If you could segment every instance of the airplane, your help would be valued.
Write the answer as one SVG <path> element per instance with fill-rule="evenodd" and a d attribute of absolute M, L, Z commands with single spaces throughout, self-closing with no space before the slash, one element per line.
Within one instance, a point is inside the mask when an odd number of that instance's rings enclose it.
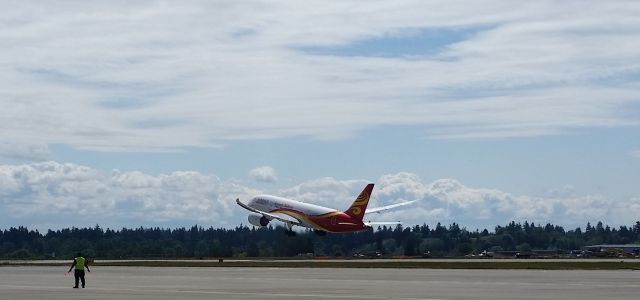
<path fill-rule="evenodd" d="M 254 197 L 246 204 L 237 199 L 235 203 L 251 212 L 248 217 L 249 224 L 259 227 L 265 227 L 274 219 L 282 222 L 286 225 L 288 235 L 294 235 L 293 226 L 299 226 L 313 229 L 316 234 L 325 236 L 327 232 L 336 233 L 353 232 L 371 229 L 376 225 L 389 225 L 400 224 L 400 222 L 363 222 L 364 214 L 379 213 L 394 208 L 410 204 L 415 201 L 403 202 L 382 207 L 366 209 L 374 186 L 371 182 L 363 190 L 348 209 L 342 212 L 334 209 L 275 196 L 267 195 L 259 195 Z"/>

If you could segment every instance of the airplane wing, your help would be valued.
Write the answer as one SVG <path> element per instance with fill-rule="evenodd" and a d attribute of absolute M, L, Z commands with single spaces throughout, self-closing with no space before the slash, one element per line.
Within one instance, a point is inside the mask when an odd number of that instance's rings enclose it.
<path fill-rule="evenodd" d="M 407 205 L 415 202 L 418 200 L 412 200 L 414 201 L 403 202 L 390 205 L 381 207 L 374 208 L 370 208 L 365 211 L 365 214 L 375 213 L 379 213 L 395 208 Z"/>
<path fill-rule="evenodd" d="M 299 225 L 302 223 L 296 219 L 287 215 L 282 214 L 278 214 L 261 211 L 248 206 L 240 201 L 238 197 L 235 202 L 240 206 L 250 211 L 255 213 L 260 214 L 270 219 L 274 219 L 293 225 Z"/>

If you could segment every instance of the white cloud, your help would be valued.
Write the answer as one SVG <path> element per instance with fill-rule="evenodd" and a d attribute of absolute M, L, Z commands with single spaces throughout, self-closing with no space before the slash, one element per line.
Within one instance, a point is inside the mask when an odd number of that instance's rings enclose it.
<path fill-rule="evenodd" d="M 32 142 L 8 141 L 0 141 L 0 160 L 4 159 L 13 163 L 20 162 L 25 162 L 42 161 L 46 160 L 49 156 L 49 150 L 47 145 L 40 144 Z"/>
<path fill-rule="evenodd" d="M 634 223 L 640 220 L 640 197 L 633 198 L 628 201 L 624 201 L 616 202 L 611 211 L 611 215 L 618 217 L 620 218 L 616 221 L 621 223 L 628 224 Z"/>
<path fill-rule="evenodd" d="M 235 220 L 229 217 L 236 208 L 232 204 L 235 197 L 246 198 L 258 192 L 253 189 L 222 181 L 215 176 L 202 174 L 195 172 L 176 172 L 154 176 L 135 171 L 108 173 L 82 166 L 52 162 L 13 166 L 8 165 L 0 166 L 0 214 L 3 220 L 3 226 L 41 223 L 56 224 L 89 225 L 93 223 L 135 226 L 157 224 L 204 223 L 219 226 L 230 226 L 236 224 Z"/>
<path fill-rule="evenodd" d="M 640 71 L 640 3 L 632 1 L 535 1 L 479 1 L 454 6 L 448 1 L 406 1 L 354 4 L 347 1 L 281 2 L 277 4 L 249 1 L 224 3 L 143 1 L 135 3 L 105 2 L 34 3 L 18 2 L 6 7 L 0 17 L 0 57 L 2 90 L 0 94 L 0 135 L 7 140 L 23 140 L 33 144 L 64 144 L 83 149 L 157 151 L 188 147 L 212 147 L 236 140 L 303 136 L 322 139 L 344 138 L 358 130 L 383 125 L 423 126 L 430 138 L 488 138 L 560 134 L 574 129 L 638 125 L 637 83 L 633 79 Z M 446 45 L 436 55 L 393 56 L 385 57 L 318 55 L 299 49 L 306 47 L 351 46 L 365 40 L 411 35 L 426 29 L 467 30 L 479 31 L 458 42 Z"/>
<path fill-rule="evenodd" d="M 264 182 L 274 182 L 278 180 L 276 173 L 276 172 L 273 167 L 267 166 L 261 166 L 253 169 L 248 172 L 249 177 L 257 181 Z"/>
<path fill-rule="evenodd" d="M 0 227 L 24 225 L 41 229 L 69 226 L 92 226 L 96 224 L 113 227 L 126 226 L 183 226 L 197 223 L 204 226 L 231 227 L 246 222 L 246 212 L 234 203 L 235 198 L 246 199 L 265 192 L 302 201 L 345 210 L 369 181 L 362 180 L 341 180 L 326 177 L 308 181 L 280 190 L 264 191 L 209 175 L 190 171 L 177 171 L 169 174 L 151 175 L 136 171 L 126 172 L 116 171 L 106 172 L 79 165 L 44 162 L 21 165 L 0 165 Z M 456 222 L 470 228 L 490 228 L 514 220 L 556 224 L 568 226 L 583 226 L 588 222 L 602 221 L 610 225 L 628 225 L 636 221 L 640 213 L 640 198 L 610 199 L 597 195 L 581 195 L 574 190 L 571 194 L 540 197 L 517 195 L 494 189 L 468 187 L 454 179 L 441 179 L 427 184 L 414 174 L 402 172 L 382 176 L 376 183 L 370 206 L 381 206 L 409 200 L 419 200 L 415 204 L 393 212 L 372 216 L 373 220 L 403 221 L 406 225 Z"/>

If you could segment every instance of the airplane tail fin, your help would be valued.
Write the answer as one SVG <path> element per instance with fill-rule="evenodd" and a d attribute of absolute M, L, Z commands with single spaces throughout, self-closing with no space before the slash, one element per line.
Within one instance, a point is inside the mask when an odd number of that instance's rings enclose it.
<path fill-rule="evenodd" d="M 372 183 L 367 185 L 364 189 L 349 208 L 344 213 L 355 219 L 362 220 L 372 192 L 374 185 Z"/>

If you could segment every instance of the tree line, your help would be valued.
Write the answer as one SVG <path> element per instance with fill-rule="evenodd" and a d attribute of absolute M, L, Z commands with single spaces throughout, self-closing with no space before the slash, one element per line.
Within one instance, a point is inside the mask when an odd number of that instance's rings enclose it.
<path fill-rule="evenodd" d="M 68 259 L 80 251 L 87 257 L 102 259 L 152 258 L 272 257 L 287 257 L 299 255 L 330 256 L 350 256 L 360 254 L 380 253 L 385 256 L 415 256 L 429 253 L 434 257 L 452 257 L 484 252 L 547 250 L 566 251 L 580 249 L 586 245 L 640 243 L 640 220 L 631 226 L 609 227 L 599 222 L 593 227 L 589 222 L 583 231 L 580 227 L 567 231 L 561 226 L 549 224 L 543 225 L 526 222 L 522 223 L 511 222 L 505 226 L 497 226 L 491 232 L 486 229 L 471 231 L 455 223 L 445 226 L 438 223 L 434 228 L 425 224 L 412 227 L 379 227 L 375 230 L 353 233 L 331 234 L 320 236 L 309 230 L 300 232 L 294 236 L 287 236 L 283 227 L 249 227 L 241 225 L 232 229 L 194 226 L 172 229 L 164 228 L 104 229 L 97 225 L 92 228 L 70 228 L 58 230 L 48 230 L 45 234 L 23 227 L 11 228 L 0 231 L 0 259 Z"/>

